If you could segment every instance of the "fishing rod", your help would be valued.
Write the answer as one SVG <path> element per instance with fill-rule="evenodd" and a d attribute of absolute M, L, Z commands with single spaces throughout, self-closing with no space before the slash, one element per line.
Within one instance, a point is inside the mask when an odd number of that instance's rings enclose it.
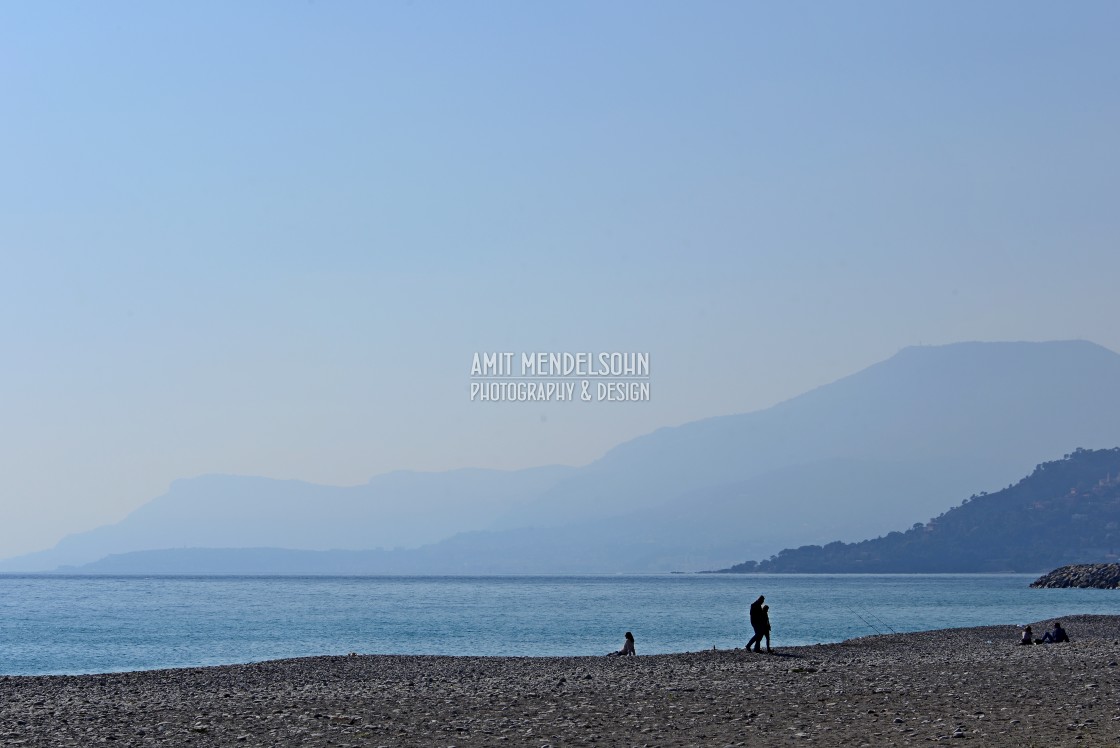
<path fill-rule="evenodd" d="M 878 635 L 882 635 L 882 632 L 880 631 L 857 611 L 850 606 L 846 605 L 844 606 L 854 615 L 862 621 Z"/>
<path fill-rule="evenodd" d="M 865 608 L 864 612 L 878 622 L 882 626 L 888 630 L 893 634 L 899 633 L 891 627 L 888 623 L 879 616 L 873 612 Z"/>

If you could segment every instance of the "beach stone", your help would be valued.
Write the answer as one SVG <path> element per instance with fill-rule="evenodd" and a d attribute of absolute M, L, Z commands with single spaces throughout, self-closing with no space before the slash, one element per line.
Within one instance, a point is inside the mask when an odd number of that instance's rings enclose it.
<path fill-rule="evenodd" d="M 237 744 L 289 747 L 378 746 L 603 745 L 622 746 L 785 745 L 792 741 L 823 746 L 900 745 L 942 741 L 989 746 L 1120 744 L 1120 722 L 1113 711 L 1120 700 L 1120 674 L 1104 665 L 1120 662 L 1120 616 L 1060 616 L 1075 644 L 1058 648 L 1018 647 L 1018 626 L 1008 625 L 865 637 L 836 644 L 783 648 L 781 657 L 753 658 L 728 650 L 634 657 L 623 663 L 596 657 L 488 658 L 372 655 L 304 658 L 219 667 L 85 676 L 0 678 L 0 743 L 46 747 L 103 744 L 146 746 L 215 746 Z"/>

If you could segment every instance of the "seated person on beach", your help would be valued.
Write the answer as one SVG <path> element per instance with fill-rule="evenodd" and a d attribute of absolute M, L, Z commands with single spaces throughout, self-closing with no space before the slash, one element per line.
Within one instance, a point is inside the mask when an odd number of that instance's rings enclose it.
<path fill-rule="evenodd" d="M 1030 645 L 1034 644 L 1033 636 L 1031 626 L 1028 625 L 1024 628 L 1019 644 L 1024 645 Z"/>
<path fill-rule="evenodd" d="M 607 657 L 622 656 L 632 656 L 636 655 L 634 639 L 632 632 L 625 632 L 625 640 L 622 649 L 618 651 L 609 653 Z"/>
<path fill-rule="evenodd" d="M 1045 633 L 1041 640 L 1042 643 L 1057 643 L 1070 641 L 1066 632 L 1062 627 L 1060 621 L 1056 621 L 1051 630 Z"/>

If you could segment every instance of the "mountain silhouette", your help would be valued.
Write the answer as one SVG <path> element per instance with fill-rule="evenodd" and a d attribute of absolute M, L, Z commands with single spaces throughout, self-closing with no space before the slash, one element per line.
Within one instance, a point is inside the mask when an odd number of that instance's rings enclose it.
<path fill-rule="evenodd" d="M 788 549 L 761 563 L 748 562 L 724 571 L 829 573 L 846 572 L 1036 572 L 1067 564 L 1116 562 L 1120 553 L 1120 447 L 1106 450 L 1077 450 L 1060 460 L 1040 464 L 1028 477 L 994 494 L 973 495 L 927 523 L 857 543 L 833 543 Z"/>
<path fill-rule="evenodd" d="M 797 545 L 860 540 L 928 520 L 975 492 L 997 490 L 1027 473 L 1033 465 L 1081 447 L 1096 448 L 1120 445 L 1120 355 L 1087 341 L 1036 343 L 963 343 L 909 348 L 862 371 L 761 411 L 707 419 L 660 430 L 619 445 L 586 467 L 378 476 L 365 487 L 335 488 L 290 481 L 215 475 L 174 484 L 171 491 L 115 524 L 63 539 L 54 549 L 0 563 L 0 570 L 43 570 L 92 562 L 109 554 L 175 548 L 383 549 L 361 561 L 370 573 L 537 573 L 695 570 L 724 567 Z"/>

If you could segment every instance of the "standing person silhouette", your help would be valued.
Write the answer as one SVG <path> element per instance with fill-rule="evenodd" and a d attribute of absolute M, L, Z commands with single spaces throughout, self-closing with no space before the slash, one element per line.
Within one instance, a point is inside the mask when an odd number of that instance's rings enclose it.
<path fill-rule="evenodd" d="M 753 644 L 753 651 L 760 652 L 760 647 L 761 641 L 768 627 L 765 621 L 763 608 L 764 596 L 760 595 L 757 600 L 750 605 L 749 614 L 750 621 L 754 634 L 748 641 L 746 645 L 746 650 L 751 650 Z"/>
<path fill-rule="evenodd" d="M 763 635 L 765 636 L 766 644 L 766 652 L 771 654 L 770 637 L 771 628 L 768 614 L 769 606 L 767 605 L 762 605 L 761 613 L 763 628 Z"/>

